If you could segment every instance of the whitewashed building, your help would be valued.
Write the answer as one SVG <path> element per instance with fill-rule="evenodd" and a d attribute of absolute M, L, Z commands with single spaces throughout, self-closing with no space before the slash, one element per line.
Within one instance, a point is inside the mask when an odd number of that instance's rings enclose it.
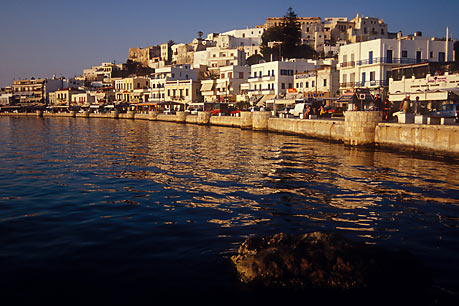
<path fill-rule="evenodd" d="M 196 67 L 203 66 L 207 66 L 209 70 L 214 71 L 218 73 L 221 67 L 230 66 L 244 66 L 246 63 L 246 55 L 244 51 L 240 49 L 225 49 L 217 47 L 211 47 L 203 51 L 195 52 L 194 57 L 193 66 Z"/>
<path fill-rule="evenodd" d="M 457 101 L 459 94 L 459 74 L 457 70 L 452 69 L 446 65 L 443 66 L 426 63 L 398 67 L 393 69 L 389 83 L 389 94 L 391 102 L 400 102 L 408 95 L 413 102 L 418 97 L 420 102 L 435 102 L 433 101 L 443 102 L 449 100 L 453 95 Z"/>
<path fill-rule="evenodd" d="M 253 101 L 263 102 L 274 98 L 284 98 L 290 88 L 294 88 L 294 75 L 297 73 L 307 72 L 315 69 L 316 65 L 313 63 L 301 60 L 297 60 L 295 61 L 278 61 L 256 64 L 251 66 L 251 75 L 247 81 L 250 85 L 249 94 L 249 98 Z"/>
<path fill-rule="evenodd" d="M 198 78 L 196 70 L 193 70 L 189 64 L 185 64 L 181 65 L 177 65 L 160 68 L 156 69 L 154 74 L 150 77 L 150 96 L 149 101 L 154 102 L 165 101 L 167 93 L 165 88 L 167 81 L 175 81 L 179 80 L 184 81 L 190 80 L 197 81 Z"/>
<path fill-rule="evenodd" d="M 303 97 L 306 98 L 336 98 L 339 94 L 339 73 L 336 69 L 336 65 L 323 65 L 315 70 L 295 74 L 294 77 L 295 91 Z"/>
<path fill-rule="evenodd" d="M 423 62 L 444 62 L 453 60 L 453 41 L 449 42 L 426 38 L 417 34 L 413 36 L 399 37 L 396 39 L 379 39 L 363 42 L 345 45 L 340 48 L 339 57 L 340 85 L 340 89 L 342 93 L 355 88 L 369 88 L 376 91 L 380 91 L 387 88 L 391 71 L 393 67 L 403 64 L 411 64 Z"/>

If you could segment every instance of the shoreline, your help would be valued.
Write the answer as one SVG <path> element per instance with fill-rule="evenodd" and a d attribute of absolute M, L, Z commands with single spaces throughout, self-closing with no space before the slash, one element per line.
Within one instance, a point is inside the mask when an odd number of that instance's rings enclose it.
<path fill-rule="evenodd" d="M 45 117 L 94 118 L 123 119 L 157 121 L 205 125 L 222 126 L 300 136 L 341 143 L 350 146 L 372 146 L 394 150 L 427 153 L 439 153 L 455 157 L 459 157 L 459 125 L 437 125 L 393 123 L 378 122 L 377 112 L 348 112 L 346 120 L 338 120 L 283 118 L 271 117 L 271 112 L 241 112 L 239 116 L 211 116 L 209 112 L 200 112 L 196 115 L 187 114 L 182 111 L 172 115 L 153 112 L 148 113 L 137 113 L 130 111 L 126 113 L 115 112 L 100 114 L 86 112 L 80 113 L 73 112 L 69 113 L 49 113 L 45 112 L 29 113 L 0 113 L 0 116 L 23 117 Z"/>

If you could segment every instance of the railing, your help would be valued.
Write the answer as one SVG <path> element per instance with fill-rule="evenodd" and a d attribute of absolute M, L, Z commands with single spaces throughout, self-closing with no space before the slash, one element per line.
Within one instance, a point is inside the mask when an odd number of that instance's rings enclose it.
<path fill-rule="evenodd" d="M 350 61 L 348 62 L 344 62 L 340 64 L 340 67 L 344 68 L 345 67 L 354 67 L 355 65 L 355 61 Z"/>
<path fill-rule="evenodd" d="M 365 87 L 385 86 L 388 86 L 388 81 L 386 80 L 374 80 L 372 81 L 351 82 L 346 82 L 340 83 L 340 87 L 343 88 Z"/>
<path fill-rule="evenodd" d="M 413 64 L 427 62 L 427 60 L 425 59 L 402 58 L 400 58 L 378 57 L 378 58 L 359 60 L 357 62 L 357 66 L 367 65 L 376 64 Z"/>

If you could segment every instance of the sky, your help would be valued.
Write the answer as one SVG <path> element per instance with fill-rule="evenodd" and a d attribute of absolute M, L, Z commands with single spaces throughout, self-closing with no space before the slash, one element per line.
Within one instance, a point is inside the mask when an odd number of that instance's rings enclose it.
<path fill-rule="evenodd" d="M 347 17 L 351 19 L 358 13 L 364 16 L 383 18 L 390 32 L 402 31 L 404 35 L 420 31 L 426 36 L 446 37 L 446 26 L 455 39 L 459 39 L 459 1 L 433 0 L 380 1 L 366 0 L 276 1 L 243 0 L 219 1 L 211 0 L 183 1 L 171 0 L 163 1 L 149 0 L 128 1 L 108 0 L 81 0 L 75 1 L 57 0 L 2 0 L 0 15 L 0 87 L 10 85 L 14 79 L 37 77 L 49 77 L 53 75 L 71 77 L 82 74 L 83 69 L 105 62 L 126 62 L 129 47 L 144 47 L 158 44 L 172 40 L 178 43 L 187 43 L 197 37 L 197 31 L 202 31 L 205 37 L 210 32 L 222 32 L 264 24 L 266 17 L 282 17 L 290 6 L 299 17 Z"/>

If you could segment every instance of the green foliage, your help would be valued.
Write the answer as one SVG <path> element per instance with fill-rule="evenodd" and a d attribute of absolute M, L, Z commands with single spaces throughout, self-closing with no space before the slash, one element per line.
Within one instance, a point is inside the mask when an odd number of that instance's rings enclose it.
<path fill-rule="evenodd" d="M 253 55 L 248 58 L 247 57 L 246 63 L 247 61 L 247 65 L 251 66 L 255 64 L 258 64 L 263 58 L 264 57 L 259 54 L 255 54 Z"/>
<path fill-rule="evenodd" d="M 311 58 L 315 56 L 315 51 L 310 46 L 301 44 L 301 29 L 297 20 L 297 16 L 293 9 L 289 8 L 283 19 L 283 23 L 281 25 L 272 27 L 266 30 L 262 37 L 262 45 L 261 49 L 264 59 L 268 61 L 275 60 L 279 60 L 282 58 Z"/>
<path fill-rule="evenodd" d="M 146 76 L 151 74 L 154 73 L 154 69 L 144 66 L 141 64 L 132 60 L 128 59 L 125 64 L 126 64 L 127 68 L 126 76 L 133 75 L 142 76 Z"/>

